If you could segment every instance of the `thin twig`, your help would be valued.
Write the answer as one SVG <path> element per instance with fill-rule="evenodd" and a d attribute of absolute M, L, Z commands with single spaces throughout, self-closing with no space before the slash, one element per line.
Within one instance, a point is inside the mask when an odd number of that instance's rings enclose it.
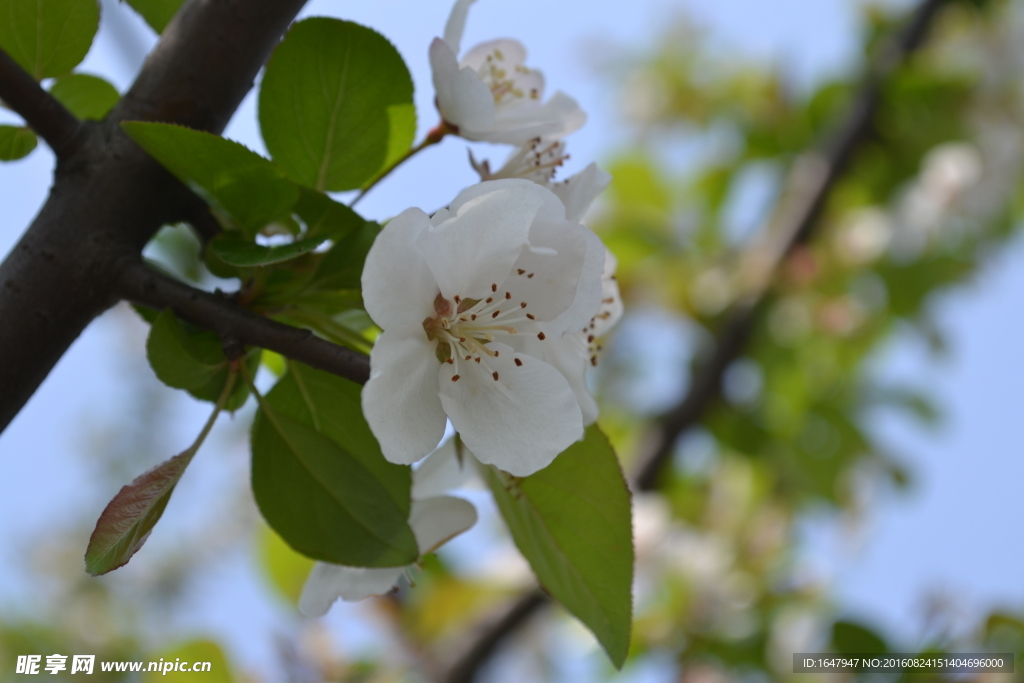
<path fill-rule="evenodd" d="M 488 627 L 478 630 L 479 635 L 462 654 L 442 679 L 445 683 L 472 683 L 480 668 L 488 660 L 502 640 L 521 626 L 542 606 L 548 603 L 547 595 L 538 589 L 532 589 L 514 601 L 501 616 Z"/>
<path fill-rule="evenodd" d="M 935 15 L 948 0 L 925 0 L 917 8 L 904 28 L 881 52 L 869 70 L 847 116 L 819 152 L 809 153 L 795 163 L 787 185 L 788 190 L 773 213 L 774 217 L 764 235 L 745 258 L 756 275 L 748 279 L 745 291 L 728 314 L 716 338 L 713 352 L 696 372 L 689 391 L 682 401 L 662 418 L 633 481 L 634 490 L 653 490 L 661 470 L 669 460 L 675 443 L 680 434 L 699 423 L 719 395 L 722 377 L 728 366 L 742 354 L 758 321 L 760 310 L 772 285 L 779 266 L 793 249 L 811 238 L 830 193 L 847 169 L 857 149 L 869 137 L 873 119 L 881 100 L 882 85 L 922 42 Z M 505 618 L 490 627 L 478 630 L 476 640 L 440 680 L 444 683 L 471 683 L 504 638 L 524 624 L 547 600 L 535 588 L 517 600 Z"/>
<path fill-rule="evenodd" d="M 48 92 L 6 52 L 0 49 L 0 100 L 23 118 L 29 127 L 50 146 L 58 158 L 67 158 L 82 144 L 82 123 Z"/>
<path fill-rule="evenodd" d="M 369 378 L 369 358 L 365 355 L 320 339 L 307 330 L 284 325 L 247 310 L 215 294 L 196 289 L 151 269 L 140 261 L 133 261 L 125 267 L 119 280 L 119 293 L 124 299 L 160 310 L 169 308 L 182 319 L 216 332 L 223 338 L 270 350 L 289 358 L 362 384 Z"/>

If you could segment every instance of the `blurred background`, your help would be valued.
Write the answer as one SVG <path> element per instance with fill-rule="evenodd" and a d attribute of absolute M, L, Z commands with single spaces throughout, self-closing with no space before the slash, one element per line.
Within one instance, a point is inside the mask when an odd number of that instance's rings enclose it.
<path fill-rule="evenodd" d="M 934 21 L 928 43 L 887 81 L 874 123 L 827 199 L 810 242 L 789 252 L 772 276 L 747 338 L 698 423 L 680 435 L 655 490 L 634 496 L 636 620 L 630 660 L 615 673 L 589 633 L 557 607 L 543 607 L 510 633 L 479 671 L 482 683 L 532 681 L 701 682 L 818 679 L 792 673 L 792 652 L 1014 651 L 1024 654 L 1024 549 L 1013 531 L 1022 516 L 1024 367 L 1021 363 L 1024 246 L 1019 238 L 1024 140 L 1024 1 L 951 0 Z M 185 477 L 146 547 L 125 567 L 99 579 L 86 575 L 82 556 L 97 515 L 122 484 L 190 444 L 209 408 L 160 384 L 144 360 L 145 324 L 122 304 L 89 327 L 0 440 L 0 681 L 12 680 L 17 653 L 96 653 L 99 659 L 189 659 L 215 662 L 205 681 L 426 681 L 460 655 L 532 582 L 485 490 L 471 487 L 461 492 L 482 512 L 479 524 L 425 563 L 410 590 L 356 604 L 340 603 L 321 621 L 301 617 L 294 604 L 310 564 L 275 538 L 258 517 L 248 486 L 248 433 L 253 405 L 220 422 Z M 599 423 L 614 441 L 627 472 L 634 470 L 660 416 L 679 406 L 734 311 L 743 306 L 787 198 L 800 189 L 793 176 L 853 106 L 867 60 L 914 6 L 904 1 L 610 0 L 480 0 L 471 12 L 464 46 L 505 35 L 524 41 L 549 85 L 575 96 L 590 116 L 586 127 L 569 138 L 562 179 L 596 159 L 615 179 L 588 219 L 616 255 L 627 315 L 607 340 L 593 380 L 603 409 Z M 437 122 L 425 49 L 447 19 L 449 0 L 381 3 L 313 0 L 302 14 L 338 16 L 371 26 L 395 42 L 414 75 L 421 136 Z M 433 211 L 475 180 L 462 140 L 451 138 L 407 163 L 359 205 L 365 216 L 382 220 L 412 205 Z M 101 30 L 81 71 L 95 73 L 126 89 L 157 37 L 125 3 L 104 0 Z M 42 147 L 22 161 L 0 165 L 0 252 L 8 252 L 46 197 L 54 158 Z M 146 253 L 196 278 L 198 245 L 185 228 L 166 229 Z M 253 97 L 248 97 L 225 134 L 262 152 Z M 500 164 L 508 149 L 473 144 L 474 155 Z"/>

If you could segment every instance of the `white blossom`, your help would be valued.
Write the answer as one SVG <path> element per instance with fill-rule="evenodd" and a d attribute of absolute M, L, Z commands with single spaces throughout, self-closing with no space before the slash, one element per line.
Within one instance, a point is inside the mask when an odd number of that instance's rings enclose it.
<path fill-rule="evenodd" d="M 536 137 L 515 149 L 500 169 L 492 172 L 488 159 L 478 163 L 470 151 L 470 162 L 483 181 L 495 179 L 520 178 L 530 180 L 551 190 L 562 200 L 565 207 L 567 221 L 581 222 L 593 202 L 610 184 L 612 176 L 592 162 L 585 169 L 563 181 L 555 182 L 554 177 L 558 168 L 570 157 L 565 151 L 566 143 L 562 140 Z"/>
<path fill-rule="evenodd" d="M 581 330 L 568 330 L 559 336 L 549 335 L 553 342 L 541 346 L 527 340 L 527 350 L 559 370 L 568 381 L 579 403 L 585 426 L 594 423 L 598 416 L 598 407 L 587 385 L 586 378 L 589 368 L 598 364 L 599 340 L 622 318 L 623 306 L 615 274 L 617 261 L 612 253 L 606 251 L 601 281 L 602 298 L 599 310 Z"/>
<path fill-rule="evenodd" d="M 488 161 L 479 162 L 470 154 L 470 162 L 484 180 L 503 178 L 524 178 L 549 189 L 562 201 L 568 222 L 581 222 L 596 197 L 611 183 L 611 175 L 591 163 L 582 171 L 561 182 L 552 182 L 555 172 L 567 158 L 564 141 L 535 138 L 513 152 L 498 172 L 492 172 Z M 597 340 L 602 337 L 617 323 L 624 310 L 615 274 L 618 261 L 607 251 L 602 276 L 602 302 L 600 310 L 582 330 L 569 330 L 558 337 L 551 335 L 556 341 L 534 349 L 535 354 L 558 369 L 568 380 L 580 404 L 586 426 L 597 419 L 598 408 L 586 384 L 587 367 L 597 364 L 597 354 L 600 349 Z"/>
<path fill-rule="evenodd" d="M 472 527 L 478 519 L 473 505 L 463 499 L 439 494 L 434 490 L 452 482 L 452 465 L 458 466 L 450 440 L 427 459 L 422 467 L 413 472 L 412 502 L 409 520 L 421 557 L 435 550 L 449 540 Z M 373 596 L 386 594 L 394 589 L 400 579 L 412 567 L 374 568 L 351 567 L 317 561 L 306 581 L 299 602 L 300 611 L 307 616 L 316 617 L 325 615 L 336 600 L 357 601 Z M 429 489 L 433 495 L 419 495 Z"/>
<path fill-rule="evenodd" d="M 444 38 L 435 38 L 429 52 L 438 109 L 444 121 L 466 139 L 519 145 L 538 136 L 555 138 L 567 135 L 585 124 L 586 116 L 573 98 L 557 91 L 547 102 L 543 102 L 544 78 L 540 72 L 525 66 L 526 50 L 520 42 L 509 39 L 499 39 L 477 45 L 459 58 L 460 46 L 469 7 L 476 0 L 457 0 L 446 25 Z"/>
<path fill-rule="evenodd" d="M 447 417 L 478 459 L 517 476 L 526 476 L 547 466 L 555 457 L 583 435 L 584 418 L 579 397 L 586 392 L 547 360 L 564 352 L 561 348 L 564 332 L 585 329 L 600 312 L 605 249 L 599 238 L 580 223 L 567 221 L 564 205 L 551 191 L 523 179 L 507 179 L 480 183 L 462 191 L 450 206 L 431 217 L 419 209 L 408 209 L 386 225 L 368 254 L 362 277 L 364 303 L 370 316 L 384 330 L 371 352 L 371 376 L 362 393 L 364 413 L 388 460 L 406 465 L 425 457 L 443 437 Z"/>

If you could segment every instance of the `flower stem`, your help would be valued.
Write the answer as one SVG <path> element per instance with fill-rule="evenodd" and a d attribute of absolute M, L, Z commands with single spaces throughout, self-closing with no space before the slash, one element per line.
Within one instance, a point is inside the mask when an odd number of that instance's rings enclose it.
<path fill-rule="evenodd" d="M 382 171 L 366 185 L 352 201 L 349 206 L 355 206 L 362 198 L 366 194 L 400 165 L 424 149 L 438 143 L 448 134 L 455 131 L 447 122 L 443 121 L 432 129 L 420 143 L 412 148 L 393 163 Z"/>
<path fill-rule="evenodd" d="M 223 411 L 224 407 L 234 388 L 238 374 L 234 369 L 229 374 L 227 381 L 219 397 L 212 413 L 193 443 L 186 452 L 191 454 L 186 459 L 190 461 L 202 445 L 212 429 L 220 413 Z"/>
<path fill-rule="evenodd" d="M 327 316 L 310 310 L 299 308 L 291 308 L 277 316 L 277 320 L 301 327 L 309 327 L 319 332 L 331 342 L 367 354 L 372 348 L 372 343 L 360 334 L 348 328 Z"/>

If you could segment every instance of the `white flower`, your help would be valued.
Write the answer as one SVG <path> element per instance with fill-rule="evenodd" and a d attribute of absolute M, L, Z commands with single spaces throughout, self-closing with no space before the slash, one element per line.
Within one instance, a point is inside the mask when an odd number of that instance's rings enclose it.
<path fill-rule="evenodd" d="M 449 540 L 472 527 L 478 519 L 474 505 L 462 499 L 443 495 L 417 496 L 420 490 L 433 489 L 440 485 L 439 471 L 444 471 L 447 478 L 452 477 L 450 464 L 458 466 L 453 449 L 446 444 L 432 455 L 419 470 L 413 472 L 413 497 L 409 520 L 421 557 L 435 550 Z M 382 595 L 392 591 L 409 567 L 379 568 L 352 567 L 321 562 L 317 562 L 306 581 L 299 602 L 300 611 L 307 616 L 316 617 L 325 615 L 336 600 L 357 601 L 376 595 Z"/>
<path fill-rule="evenodd" d="M 386 225 L 367 256 L 362 278 L 364 304 L 369 315 L 384 331 L 371 352 L 371 376 L 362 393 L 363 411 L 388 460 L 405 464 L 417 461 L 433 450 L 444 434 L 447 417 L 478 459 L 520 477 L 546 467 L 561 452 L 584 434 L 580 404 L 567 378 L 538 355 L 547 343 L 560 343 L 563 332 L 585 328 L 600 310 L 605 249 L 599 238 L 582 224 L 566 221 L 563 203 L 551 192 L 524 179 L 483 182 L 461 192 L 449 207 L 430 217 L 419 209 L 408 209 Z"/>
<path fill-rule="evenodd" d="M 561 199 L 566 210 L 566 219 L 572 222 L 580 222 L 597 196 L 607 188 L 611 181 L 611 176 L 592 162 L 584 170 L 561 182 L 553 182 L 556 171 L 570 157 L 565 152 L 565 142 L 561 140 L 547 140 L 538 137 L 529 141 L 515 150 L 497 172 L 491 172 L 489 161 L 477 162 L 470 151 L 470 163 L 480 176 L 482 181 L 510 178 L 524 178 L 548 188 Z"/>
<path fill-rule="evenodd" d="M 469 6 L 476 0 L 457 0 L 446 25 L 444 39 L 436 38 L 432 43 L 429 51 L 438 108 L 443 120 L 466 139 L 501 143 L 522 144 L 535 137 L 561 137 L 575 131 L 585 123 L 586 116 L 573 99 L 561 92 L 556 92 L 547 103 L 543 103 L 544 79 L 542 73 L 525 67 L 526 50 L 517 40 L 503 39 L 486 42 L 471 49 L 459 60 L 458 55 Z"/>
<path fill-rule="evenodd" d="M 606 252 L 602 277 L 602 302 L 600 310 L 583 329 L 566 331 L 561 335 L 547 334 L 556 341 L 541 346 L 533 345 L 531 352 L 558 369 L 568 380 L 580 405 L 585 425 L 593 424 L 598 414 L 598 407 L 586 384 L 587 367 L 597 364 L 597 353 L 601 348 L 596 342 L 608 332 L 622 316 L 623 307 L 615 274 L 617 262 L 612 253 Z M 592 162 L 582 171 L 561 182 L 552 182 L 556 170 L 568 156 L 564 154 L 565 145 L 563 141 L 546 141 L 536 138 L 514 151 L 499 171 L 492 173 L 488 161 L 479 162 L 470 154 L 470 162 L 484 180 L 495 178 L 524 178 L 550 189 L 562 201 L 568 222 L 580 222 L 598 195 L 610 184 L 611 176 Z"/>
<path fill-rule="evenodd" d="M 581 409 L 584 425 L 589 425 L 596 421 L 599 412 L 597 404 L 590 392 L 586 382 L 588 368 L 597 365 L 597 355 L 601 348 L 598 342 L 622 317 L 623 306 L 615 274 L 617 261 L 611 252 L 606 251 L 601 281 L 602 297 L 600 309 L 582 329 L 565 331 L 561 336 L 548 335 L 554 341 L 541 346 L 528 339 L 524 351 L 535 355 L 559 370 L 567 380 L 577 398 Z"/>

